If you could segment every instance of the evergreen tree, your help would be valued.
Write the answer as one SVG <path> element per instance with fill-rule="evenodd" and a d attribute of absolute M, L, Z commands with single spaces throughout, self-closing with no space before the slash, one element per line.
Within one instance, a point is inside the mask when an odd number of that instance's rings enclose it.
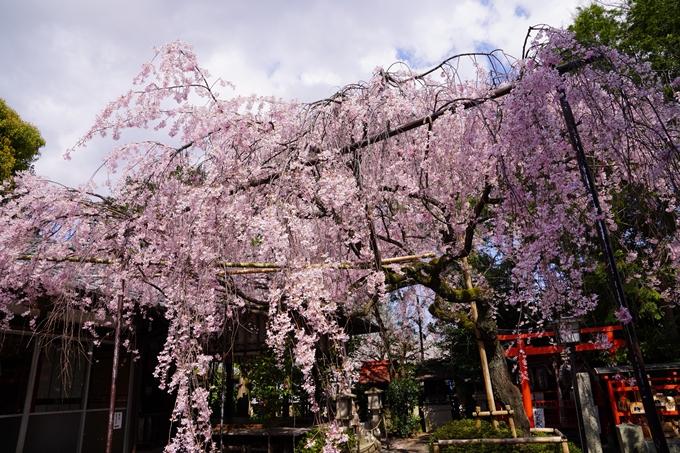
<path fill-rule="evenodd" d="M 4 100 L 0 98 L 0 180 L 4 180 L 14 175 L 19 171 L 26 170 L 32 170 L 32 165 L 39 155 L 39 149 L 45 145 L 45 141 L 36 127 L 22 120 L 17 112 L 8 106 Z"/>
<path fill-rule="evenodd" d="M 659 74 L 666 85 L 671 84 L 680 74 L 680 0 L 628 0 L 612 7 L 595 1 L 587 7 L 578 9 L 578 15 L 570 29 L 575 32 L 578 40 L 586 44 L 598 43 L 611 47 L 651 63 L 653 69 Z"/>

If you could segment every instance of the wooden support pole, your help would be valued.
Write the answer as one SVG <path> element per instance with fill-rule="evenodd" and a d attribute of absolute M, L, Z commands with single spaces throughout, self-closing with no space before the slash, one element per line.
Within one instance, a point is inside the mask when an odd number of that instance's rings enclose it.
<path fill-rule="evenodd" d="M 510 405 L 506 405 L 505 407 L 508 415 L 508 422 L 513 438 L 517 438 L 517 434 L 515 425 L 514 420 L 514 411 L 512 411 Z"/>
<path fill-rule="evenodd" d="M 485 438 L 463 439 L 438 440 L 439 445 L 476 444 L 474 443 L 493 444 L 518 444 L 541 443 L 563 443 L 563 437 L 559 436 L 555 436 L 551 437 L 533 437 L 511 438 Z"/>
<path fill-rule="evenodd" d="M 473 412 L 473 417 L 496 416 L 510 415 L 514 415 L 514 411 L 510 409 L 506 410 L 486 411 L 477 410 L 479 411 Z M 506 406 L 507 409 L 511 406 Z M 476 407 L 476 409 L 481 409 L 478 407 Z"/>
<path fill-rule="evenodd" d="M 433 453 L 440 453 L 440 445 L 460 445 L 480 443 L 483 444 L 519 444 L 542 443 L 550 443 L 561 444 L 562 449 L 562 453 L 569 453 L 568 442 L 566 437 L 559 430 L 552 428 L 531 428 L 529 433 L 542 433 L 553 434 L 553 436 L 538 437 L 504 438 L 485 438 L 463 439 L 438 439 L 433 442 Z"/>
<path fill-rule="evenodd" d="M 326 269 L 367 269 L 375 267 L 375 262 L 312 263 L 299 267 L 289 267 L 273 263 L 249 262 L 216 262 L 214 267 L 219 268 L 236 269 L 219 272 L 217 274 L 237 274 L 281 272 L 288 269 L 301 269 L 305 268 Z M 60 257 L 54 256 L 42 257 L 30 254 L 24 254 L 17 257 L 17 261 L 29 261 L 34 260 L 61 263 L 66 262 L 86 264 L 101 264 L 110 265 L 117 264 L 116 259 L 101 258 L 68 256 Z M 410 255 L 381 259 L 380 265 L 396 264 L 416 261 L 429 258 L 434 258 L 437 254 L 430 252 L 420 254 Z M 148 264 L 158 266 L 168 266 L 172 263 L 168 261 L 149 262 Z"/>
<path fill-rule="evenodd" d="M 478 313 L 476 304 L 473 300 L 470 304 L 471 308 L 472 321 L 473 321 L 480 357 L 484 383 L 487 399 L 487 403 L 491 412 L 496 410 L 495 402 L 488 364 L 488 361 L 485 348 L 478 328 L 477 329 Z M 469 270 L 469 266 L 466 256 L 462 260 L 462 267 L 465 281 L 466 289 L 473 289 L 473 287 Z M 497 431 L 499 427 L 497 419 L 494 417 L 492 421 L 494 427 Z M 462 235 L 459 235 L 459 241 L 462 241 Z"/>

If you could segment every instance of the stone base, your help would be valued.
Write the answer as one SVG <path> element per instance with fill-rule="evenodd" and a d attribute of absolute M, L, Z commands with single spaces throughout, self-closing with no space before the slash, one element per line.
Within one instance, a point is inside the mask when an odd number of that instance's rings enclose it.
<path fill-rule="evenodd" d="M 622 453 L 647 453 L 647 449 L 644 438 L 642 428 L 640 425 L 630 424 L 621 424 L 616 426 L 616 431 L 619 444 Z"/>
<path fill-rule="evenodd" d="M 652 439 L 645 439 L 643 435 L 642 427 L 634 424 L 622 424 L 616 426 L 617 436 L 622 453 L 657 453 Z M 670 453 L 680 453 L 680 439 L 670 439 L 666 438 Z"/>
<path fill-rule="evenodd" d="M 670 453 L 680 453 L 680 439 L 666 439 L 669 449 Z M 646 448 L 646 453 L 657 453 L 653 443 L 653 439 L 645 439 L 644 441 Z"/>

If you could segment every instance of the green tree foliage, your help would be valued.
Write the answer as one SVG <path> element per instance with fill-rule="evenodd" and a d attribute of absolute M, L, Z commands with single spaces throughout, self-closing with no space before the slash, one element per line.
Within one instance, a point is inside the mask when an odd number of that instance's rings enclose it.
<path fill-rule="evenodd" d="M 391 430 L 401 437 L 410 437 L 420 430 L 420 418 L 413 414 L 414 408 L 418 405 L 419 395 L 419 389 L 418 385 L 412 377 L 406 376 L 401 376 L 391 380 L 386 392 L 386 396 L 390 411 L 390 416 Z"/>
<path fill-rule="evenodd" d="M 21 119 L 17 112 L 8 106 L 3 99 L 0 99 L 0 180 L 4 180 L 14 175 L 19 171 L 32 169 L 32 165 L 38 156 L 40 148 L 44 146 L 45 142 L 37 128 Z"/>
<path fill-rule="evenodd" d="M 306 401 L 307 396 L 302 388 L 302 373 L 297 367 L 293 366 L 290 357 L 286 357 L 283 363 L 279 363 L 273 352 L 256 356 L 242 366 L 242 371 L 247 377 L 250 397 L 257 401 L 253 408 L 254 419 L 268 425 L 274 423 L 276 417 L 282 413 L 285 405 L 292 402 L 294 411 L 300 411 L 300 401 Z"/>
<path fill-rule="evenodd" d="M 615 48 L 628 54 L 650 62 L 655 70 L 659 72 L 665 83 L 669 84 L 680 75 L 680 0 L 627 0 L 616 6 L 606 6 L 596 2 L 587 7 L 578 9 L 578 15 L 570 29 L 575 32 L 578 40 L 586 44 L 598 43 Z"/>

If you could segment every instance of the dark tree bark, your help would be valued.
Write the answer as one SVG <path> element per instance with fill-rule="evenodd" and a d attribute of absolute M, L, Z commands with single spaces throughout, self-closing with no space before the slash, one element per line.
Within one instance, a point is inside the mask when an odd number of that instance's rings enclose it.
<path fill-rule="evenodd" d="M 401 268 L 403 274 L 399 275 L 388 269 L 385 269 L 386 280 L 391 291 L 416 284 L 420 284 L 433 290 L 435 294 L 435 301 L 429 308 L 430 313 L 435 317 L 446 322 L 458 322 L 460 318 L 446 309 L 442 304 L 444 300 L 450 303 L 463 303 L 476 302 L 478 306 L 478 319 L 475 327 L 471 322 L 464 323 L 466 328 L 477 328 L 485 349 L 488 360 L 489 371 L 495 398 L 504 406 L 510 405 L 515 414 L 515 425 L 525 433 L 529 433 L 530 423 L 523 406 L 521 393 L 513 383 L 510 375 L 502 346 L 498 339 L 498 327 L 493 319 L 493 315 L 490 305 L 484 302 L 485 292 L 479 288 L 454 290 L 440 274 L 446 263 L 442 259 L 434 259 L 429 262 L 418 262 Z"/>
<path fill-rule="evenodd" d="M 498 339 L 498 328 L 496 323 L 492 317 L 492 311 L 487 303 L 481 301 L 477 303 L 478 308 L 479 318 L 476 326 L 479 332 L 485 348 L 488 359 L 489 371 L 496 400 L 501 403 L 503 407 L 510 405 L 515 414 L 515 424 L 525 434 L 529 434 L 530 424 L 528 417 L 524 408 L 521 393 L 517 387 L 513 384 L 511 376 L 509 372 L 503 348 Z"/>
<path fill-rule="evenodd" d="M 468 274 L 466 259 L 472 251 L 472 241 L 477 224 L 484 219 L 481 216 L 485 206 L 498 203 L 500 200 L 490 198 L 491 186 L 486 186 L 482 195 L 476 204 L 474 216 L 468 225 L 465 234 L 458 237 L 458 244 L 463 247 L 457 254 L 448 253 L 439 258 L 435 258 L 427 262 L 420 261 L 401 267 L 402 274 L 398 274 L 383 266 L 389 291 L 418 284 L 431 289 L 435 294 L 435 302 L 428 308 L 434 317 L 449 322 L 458 322 L 458 318 L 441 304 L 444 300 L 450 303 L 478 303 L 478 319 L 475 327 L 469 321 L 467 327 L 476 328 L 479 333 L 478 339 L 483 342 L 488 361 L 489 372 L 495 398 L 504 406 L 509 404 L 514 412 L 515 425 L 527 435 L 531 426 L 523 405 L 521 393 L 513 383 L 510 375 L 502 346 L 498 339 L 498 327 L 493 319 L 491 307 L 484 302 L 485 290 L 473 287 Z M 445 276 L 446 270 L 451 268 L 459 260 L 465 261 L 463 272 L 465 273 L 467 289 L 453 289 Z"/>

